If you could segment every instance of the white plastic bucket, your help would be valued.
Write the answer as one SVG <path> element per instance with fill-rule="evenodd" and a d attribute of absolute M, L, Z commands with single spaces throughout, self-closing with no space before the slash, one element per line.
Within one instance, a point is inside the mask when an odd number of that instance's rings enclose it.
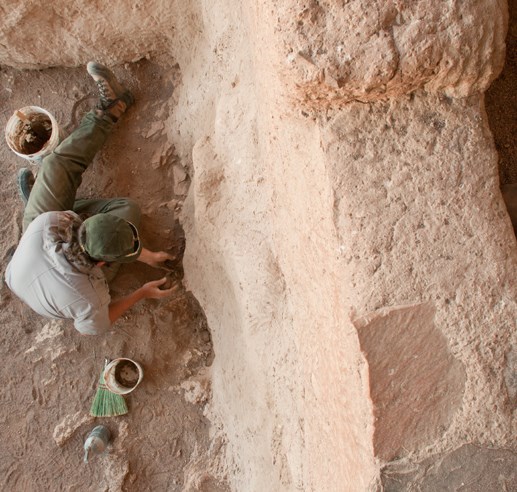
<path fill-rule="evenodd" d="M 133 391 L 141 381 L 143 377 L 143 368 L 136 362 L 127 358 L 117 358 L 109 363 L 104 370 L 104 376 L 106 387 L 113 393 L 121 395 L 127 394 Z M 126 379 L 129 375 L 130 379 Z M 126 369 L 126 374 L 123 373 Z"/>
<path fill-rule="evenodd" d="M 59 144 L 63 138 L 63 133 L 53 115 L 44 109 L 36 106 L 26 106 L 16 111 L 7 122 L 5 133 L 6 140 L 8 145 L 15 154 L 34 163 L 40 163 L 43 158 L 51 153 Z M 28 153 L 24 145 L 24 128 L 26 124 L 16 113 L 20 113 L 32 121 L 40 119 L 45 119 L 50 120 L 51 126 L 51 132 L 50 136 L 40 149 L 32 153 Z"/>

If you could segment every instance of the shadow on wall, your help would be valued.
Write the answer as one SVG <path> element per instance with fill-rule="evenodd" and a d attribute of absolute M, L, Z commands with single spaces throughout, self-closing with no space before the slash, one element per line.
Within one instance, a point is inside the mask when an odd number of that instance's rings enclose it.
<path fill-rule="evenodd" d="M 499 157 L 499 174 L 502 187 L 503 196 L 511 218 L 513 226 L 517 236 L 517 142 L 515 138 L 517 131 L 517 80 L 517 0 L 509 0 L 509 26 L 506 41 L 506 57 L 504 69 L 499 78 L 495 80 L 486 94 L 486 109 L 490 127 L 494 137 L 495 144 Z"/>
<path fill-rule="evenodd" d="M 502 192 L 505 203 L 513 225 L 514 231 L 517 237 L 517 183 L 513 183 L 511 184 L 507 184 L 502 186 Z"/>

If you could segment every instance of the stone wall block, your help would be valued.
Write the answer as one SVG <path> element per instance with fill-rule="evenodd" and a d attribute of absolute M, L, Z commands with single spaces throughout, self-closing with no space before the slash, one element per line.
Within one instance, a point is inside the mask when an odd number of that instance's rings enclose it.
<path fill-rule="evenodd" d="M 345 104 L 352 100 L 371 101 L 404 94 L 422 87 L 431 92 L 441 92 L 453 97 L 464 97 L 485 90 L 501 71 L 504 61 L 505 37 L 508 15 L 505 1 L 476 0 L 469 3 L 458 1 L 431 3 L 424 0 L 387 0 L 337 2 L 333 0 L 293 2 L 278 2 L 277 41 L 285 57 L 284 62 L 287 84 L 298 87 L 298 98 L 307 105 L 318 108 Z"/>
<path fill-rule="evenodd" d="M 370 315 L 354 320 L 361 347 L 369 366 L 370 395 L 374 406 L 374 452 L 380 458 L 388 461 L 421 449 L 443 434 L 444 430 L 449 427 L 454 414 L 461 404 L 465 382 L 465 372 L 462 364 L 450 353 L 444 336 L 434 322 L 434 305 L 427 303 L 379 310 Z"/>

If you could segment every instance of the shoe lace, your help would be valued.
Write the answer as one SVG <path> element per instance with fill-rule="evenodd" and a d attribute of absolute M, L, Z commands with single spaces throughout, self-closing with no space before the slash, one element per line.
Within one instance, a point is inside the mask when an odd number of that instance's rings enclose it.
<path fill-rule="evenodd" d="M 107 105 L 111 104 L 114 100 L 108 95 L 111 88 L 109 86 L 106 80 L 102 78 L 96 81 L 100 95 L 100 100 L 101 98 L 102 105 Z"/>

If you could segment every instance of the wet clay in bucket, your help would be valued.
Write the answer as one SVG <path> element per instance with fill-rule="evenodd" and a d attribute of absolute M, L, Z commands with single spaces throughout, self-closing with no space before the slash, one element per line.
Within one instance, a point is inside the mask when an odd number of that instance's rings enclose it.
<path fill-rule="evenodd" d="M 60 130 L 56 121 L 53 116 L 44 109 L 34 106 L 28 106 L 14 112 L 7 124 L 5 132 L 6 140 L 10 148 L 19 156 L 32 161 L 39 161 L 54 150 L 61 140 Z"/>
<path fill-rule="evenodd" d="M 104 376 L 107 388 L 114 393 L 123 395 L 129 393 L 134 390 L 141 381 L 143 377 L 143 369 L 138 363 L 130 359 L 124 358 L 118 358 L 109 363 L 106 367 L 104 372 Z"/>

